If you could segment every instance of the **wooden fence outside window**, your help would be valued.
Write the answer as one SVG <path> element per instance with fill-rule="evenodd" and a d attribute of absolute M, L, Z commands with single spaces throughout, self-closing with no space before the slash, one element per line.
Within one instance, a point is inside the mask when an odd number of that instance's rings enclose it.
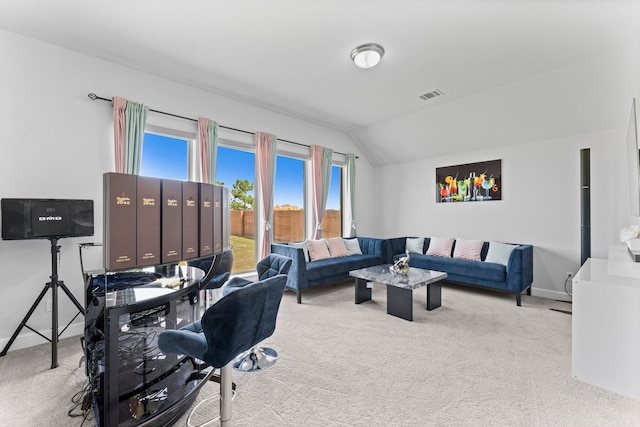
<path fill-rule="evenodd" d="M 274 242 L 290 242 L 301 241 L 305 239 L 304 232 L 304 210 L 274 210 Z M 255 239 L 255 220 L 254 211 L 246 210 L 230 210 L 230 231 L 231 235 L 245 237 Z M 329 209 L 325 211 L 325 216 L 323 222 L 323 238 L 342 237 L 341 229 L 342 220 L 340 211 Z"/>

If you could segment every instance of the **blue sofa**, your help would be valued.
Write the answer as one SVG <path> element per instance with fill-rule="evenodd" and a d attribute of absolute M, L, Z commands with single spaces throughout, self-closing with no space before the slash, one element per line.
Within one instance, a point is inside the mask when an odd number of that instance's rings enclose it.
<path fill-rule="evenodd" d="M 481 252 L 481 261 L 475 261 L 437 256 L 425 255 L 431 238 L 424 238 L 422 253 L 410 252 L 409 266 L 445 272 L 449 275 L 445 281 L 455 283 L 515 293 L 517 306 L 521 306 L 521 293 L 526 290 L 530 295 L 530 287 L 533 281 L 533 246 L 525 244 L 520 244 L 511 252 L 506 266 L 501 264 L 490 262 L 485 262 L 489 247 L 489 242 L 484 242 Z M 392 263 L 405 255 L 406 237 L 387 239 L 389 257 L 386 262 Z"/>
<path fill-rule="evenodd" d="M 362 237 L 356 237 L 363 255 L 351 255 L 343 257 L 331 258 L 307 262 L 302 248 L 290 246 L 288 243 L 271 244 L 271 252 L 289 257 L 293 261 L 289 272 L 286 287 L 296 292 L 298 305 L 301 303 L 301 291 L 304 289 L 325 284 L 348 279 L 350 271 L 358 269 L 386 263 L 389 259 L 387 240 L 382 239 Z"/>

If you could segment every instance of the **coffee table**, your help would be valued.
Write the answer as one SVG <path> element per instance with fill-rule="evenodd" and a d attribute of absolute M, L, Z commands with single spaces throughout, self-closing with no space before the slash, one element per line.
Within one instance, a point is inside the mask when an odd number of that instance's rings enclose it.
<path fill-rule="evenodd" d="M 370 283 L 374 282 L 387 285 L 387 313 L 409 321 L 413 321 L 413 290 L 426 285 L 427 293 L 426 310 L 430 311 L 441 306 L 441 281 L 447 277 L 447 273 L 411 267 L 408 275 L 393 273 L 389 270 L 390 264 L 384 264 L 351 271 L 349 275 L 355 278 L 355 303 L 359 304 L 372 299 L 372 295 Z"/>

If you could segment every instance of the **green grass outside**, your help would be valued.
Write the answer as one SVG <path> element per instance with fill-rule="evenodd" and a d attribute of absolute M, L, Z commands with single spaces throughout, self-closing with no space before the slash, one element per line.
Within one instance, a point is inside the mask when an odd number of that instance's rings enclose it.
<path fill-rule="evenodd" d="M 232 272 L 240 272 L 244 271 L 255 270 L 255 239 L 244 237 L 231 235 L 230 239 L 233 249 L 233 254 L 234 258 L 233 263 Z"/>

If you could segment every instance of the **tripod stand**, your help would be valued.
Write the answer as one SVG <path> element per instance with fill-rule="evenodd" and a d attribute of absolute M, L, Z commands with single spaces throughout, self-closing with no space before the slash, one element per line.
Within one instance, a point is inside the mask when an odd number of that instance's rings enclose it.
<path fill-rule="evenodd" d="M 52 358 L 51 369 L 58 367 L 57 356 L 57 346 L 59 337 L 80 314 L 85 315 L 84 309 L 62 281 L 58 281 L 57 260 L 57 256 L 60 251 L 60 246 L 57 245 L 58 237 L 49 237 L 51 244 L 51 265 L 52 273 L 50 277 L 51 281 L 46 284 L 38 297 L 0 354 L 0 357 L 5 356 L 7 352 L 19 334 L 23 327 L 25 327 L 37 334 L 52 344 Z M 51 288 L 52 294 L 52 326 L 51 339 L 30 327 L 27 323 L 29 319 L 46 294 L 49 288 Z M 59 334 L 58 331 L 58 289 L 59 287 L 64 291 L 79 311 L 71 320 Z"/>

